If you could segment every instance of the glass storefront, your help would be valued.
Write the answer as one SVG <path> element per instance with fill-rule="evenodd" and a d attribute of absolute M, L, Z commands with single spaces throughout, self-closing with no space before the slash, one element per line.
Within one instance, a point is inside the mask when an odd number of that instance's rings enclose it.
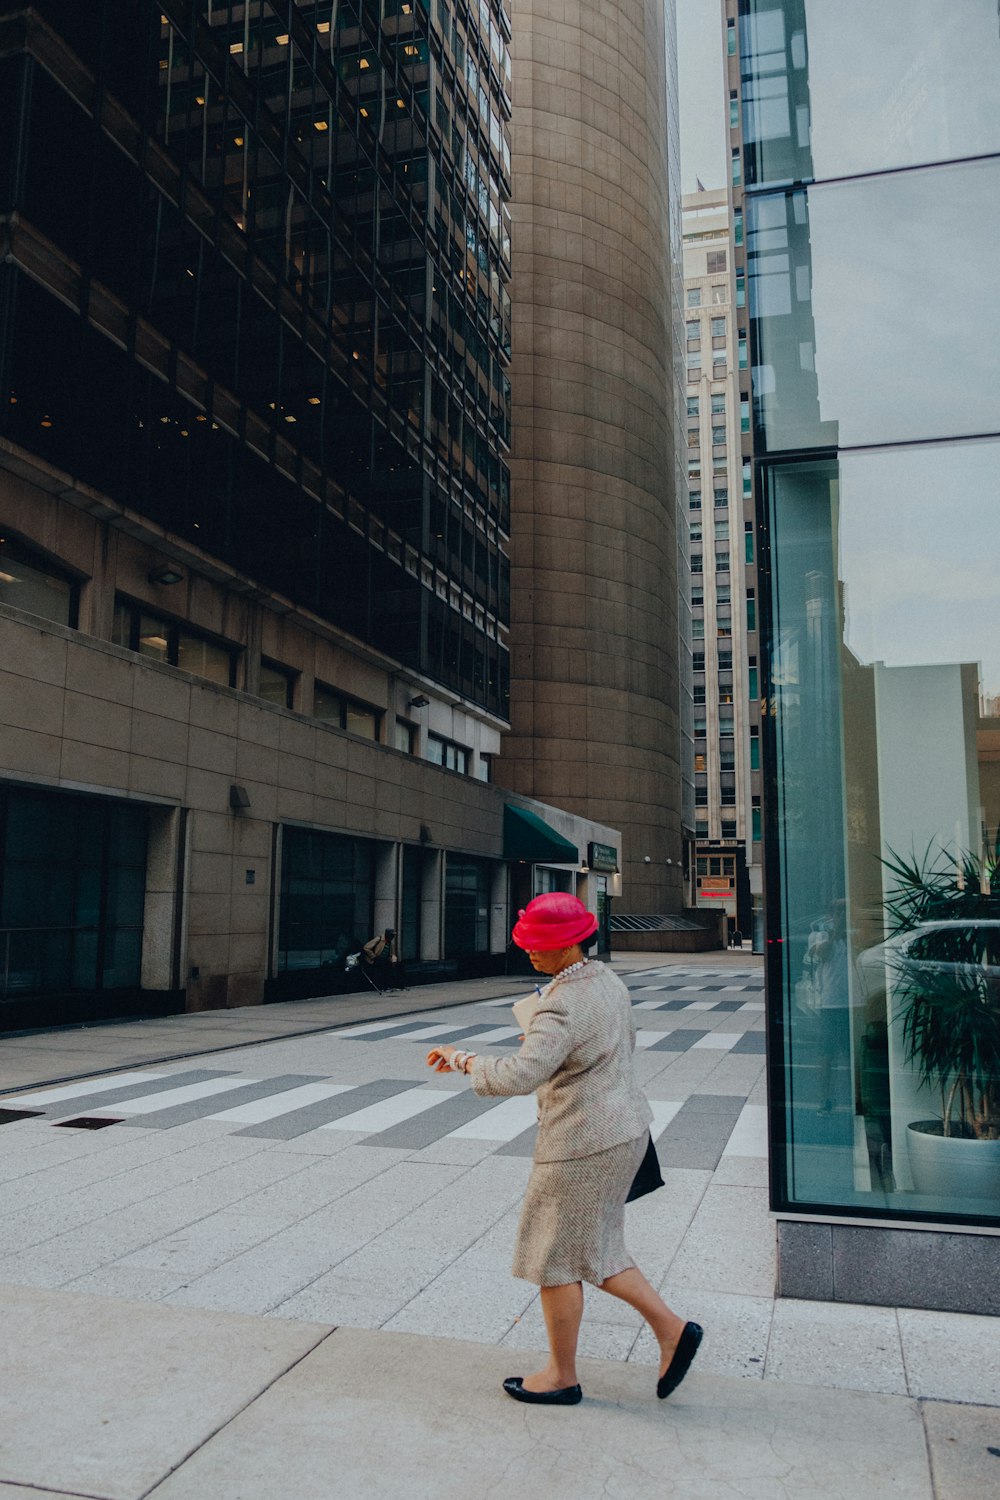
<path fill-rule="evenodd" d="M 452 958 L 489 952 L 489 910 L 491 865 L 488 861 L 456 854 L 447 854 L 445 880 L 445 957 Z"/>
<path fill-rule="evenodd" d="M 893 0 L 881 7 L 831 7 L 816 0 L 743 0 L 741 30 L 748 191 L 746 213 L 765 650 L 762 687 L 774 1204 L 777 1209 L 985 1225 L 1000 1224 L 1000 476 L 1000 388 L 994 375 L 998 304 L 991 276 L 1000 205 L 999 40 L 993 0 L 974 0 L 950 10 Z"/>
<path fill-rule="evenodd" d="M 147 854 L 148 815 L 145 808 L 107 800 L 14 788 L 0 790 L 0 1004 L 40 995 L 100 993 L 139 987 Z"/>
<path fill-rule="evenodd" d="M 278 964 L 279 972 L 327 967 L 342 971 L 345 957 L 358 952 L 373 932 L 373 846 L 369 841 L 287 825 L 282 830 Z"/>

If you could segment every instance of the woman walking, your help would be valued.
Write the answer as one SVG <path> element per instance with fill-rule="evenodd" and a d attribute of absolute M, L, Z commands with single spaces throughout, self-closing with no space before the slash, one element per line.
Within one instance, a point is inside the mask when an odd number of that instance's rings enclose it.
<path fill-rule="evenodd" d="M 595 933 L 597 920 L 574 895 L 552 893 L 536 897 L 521 913 L 512 935 L 515 943 L 528 952 L 533 968 L 549 976 L 516 1055 L 498 1058 L 478 1056 L 449 1045 L 434 1047 L 427 1056 L 429 1066 L 469 1074 L 477 1095 L 515 1096 L 538 1090 L 539 1130 L 516 1241 L 513 1275 L 539 1284 L 549 1344 L 549 1362 L 536 1374 L 504 1380 L 504 1390 L 517 1401 L 570 1406 L 583 1399 L 575 1368 L 585 1280 L 632 1306 L 648 1321 L 661 1350 L 657 1396 L 666 1398 L 685 1376 L 702 1338 L 702 1329 L 672 1313 L 632 1260 L 624 1244 L 624 1203 L 648 1144 L 651 1110 L 634 1077 L 635 1028 L 627 989 L 605 964 L 585 958 L 581 945 Z"/>

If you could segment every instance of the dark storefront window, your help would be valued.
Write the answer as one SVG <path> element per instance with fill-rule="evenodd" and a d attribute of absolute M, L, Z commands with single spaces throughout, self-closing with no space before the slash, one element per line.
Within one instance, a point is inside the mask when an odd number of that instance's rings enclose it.
<path fill-rule="evenodd" d="M 0 1000 L 16 1000 L 23 996 L 123 989 L 139 986 L 147 852 L 147 814 L 145 808 L 85 797 L 13 789 L 0 792 Z"/>
<path fill-rule="evenodd" d="M 489 907 L 491 866 L 487 861 L 449 854 L 447 858 L 445 897 L 445 957 L 489 952 Z"/>
<path fill-rule="evenodd" d="M 370 842 L 341 835 L 285 826 L 282 837 L 278 966 L 281 971 L 330 967 L 341 970 L 346 955 L 357 952 L 371 935 L 373 919 L 373 847 Z"/>
<path fill-rule="evenodd" d="M 402 893 L 399 944 L 400 957 L 405 961 L 419 960 L 421 941 L 421 912 L 425 851 L 415 846 L 404 846 L 402 853 Z"/>
<path fill-rule="evenodd" d="M 235 686 L 237 650 L 178 622 L 148 612 L 144 607 L 119 599 L 115 604 L 113 639 L 116 644 L 199 677 L 228 686 Z"/>

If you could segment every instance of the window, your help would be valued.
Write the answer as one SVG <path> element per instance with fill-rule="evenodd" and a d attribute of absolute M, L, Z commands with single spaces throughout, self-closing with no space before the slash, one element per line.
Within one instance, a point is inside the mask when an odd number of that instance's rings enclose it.
<path fill-rule="evenodd" d="M 750 461 L 743 462 L 742 471 L 743 493 L 744 498 L 750 498 L 752 495 L 752 478 L 751 465 Z"/>
<path fill-rule="evenodd" d="M 734 210 L 734 244 L 737 246 L 742 246 L 744 242 L 743 213 L 741 209 Z"/>
<path fill-rule="evenodd" d="M 687 396 L 687 415 L 689 419 L 697 419 L 699 415 L 699 396 Z"/>
<path fill-rule="evenodd" d="M 736 274 L 736 306 L 739 308 L 745 307 L 746 303 L 745 286 L 745 272 L 739 269 Z"/>
<path fill-rule="evenodd" d="M 727 518 L 723 520 L 716 520 L 714 524 L 714 536 L 716 541 L 729 540 L 729 523 Z"/>
<path fill-rule="evenodd" d="M 725 348 L 715 348 L 712 353 L 713 379 L 721 379 L 724 375 L 727 362 L 727 354 Z"/>
<path fill-rule="evenodd" d="M 705 669 L 705 653 L 703 650 L 692 653 L 692 666 L 694 671 L 702 673 Z"/>
<path fill-rule="evenodd" d="M 689 540 L 699 542 L 702 540 L 702 525 L 698 523 L 690 525 L 689 532 Z"/>
<path fill-rule="evenodd" d="M 756 701 L 759 697 L 759 689 L 758 668 L 754 666 L 748 669 L 748 678 L 749 698 Z"/>
<path fill-rule="evenodd" d="M 712 457 L 713 461 L 712 467 L 713 477 L 726 476 L 728 469 L 728 463 L 725 451 Z"/>
<path fill-rule="evenodd" d="M 705 635 L 705 620 L 696 618 L 692 620 L 692 639 L 704 639 Z"/>
<path fill-rule="evenodd" d="M 718 666 L 720 670 L 731 670 L 733 663 L 733 655 L 731 649 L 723 650 L 721 648 L 718 652 Z"/>
<path fill-rule="evenodd" d="M 747 630 L 751 632 L 757 630 L 756 615 L 756 602 L 754 598 L 748 595 L 746 602 L 746 612 Z"/>
<path fill-rule="evenodd" d="M 454 957 L 466 954 L 489 952 L 489 887 L 490 865 L 485 861 L 448 853 L 445 878 L 445 956 Z"/>
<path fill-rule="evenodd" d="M 262 658 L 260 666 L 260 674 L 258 692 L 259 697 L 276 705 L 291 709 L 293 705 L 294 684 L 296 674 L 291 670 Z"/>
<path fill-rule="evenodd" d="M 149 613 L 141 606 L 119 598 L 115 602 L 113 630 L 113 643 L 144 656 L 214 682 L 234 687 L 237 650 L 169 619 Z"/>
<path fill-rule="evenodd" d="M 735 768 L 735 751 L 732 744 L 727 741 L 727 748 L 720 748 L 720 770 L 725 771 L 733 771 Z"/>
<path fill-rule="evenodd" d="M 726 429 L 724 425 L 719 426 L 713 426 L 712 431 L 712 439 L 713 445 L 725 445 L 726 441 Z"/>
<path fill-rule="evenodd" d="M 493 764 L 493 759 L 492 755 L 480 752 L 477 763 L 475 774 L 476 778 L 484 782 L 491 783 L 493 778 L 492 770 Z"/>
<path fill-rule="evenodd" d="M 699 585 L 692 585 L 691 594 L 691 603 L 692 607 L 701 607 L 704 603 L 704 593 L 703 586 Z"/>
<path fill-rule="evenodd" d="M 729 820 L 723 819 L 721 822 L 721 837 L 724 839 L 736 839 L 737 835 L 737 825 L 735 820 Z"/>
<path fill-rule="evenodd" d="M 693 511 L 699 511 L 702 506 L 702 500 L 701 491 L 694 490 L 689 492 L 689 509 Z"/>
<path fill-rule="evenodd" d="M 752 823 L 752 840 L 758 843 L 761 839 L 761 811 L 759 807 L 755 807 L 751 809 Z"/>
<path fill-rule="evenodd" d="M 730 713 L 725 716 L 720 715 L 719 733 L 720 739 L 729 738 L 734 737 L 734 721 Z"/>
<path fill-rule="evenodd" d="M 755 771 L 760 769 L 760 746 L 759 729 L 753 726 L 750 731 L 750 770 Z"/>
<path fill-rule="evenodd" d="M 750 409 L 749 398 L 742 398 L 740 402 L 740 424 L 741 432 L 749 432 L 750 428 Z"/>
<path fill-rule="evenodd" d="M 727 21 L 727 55 L 732 56 L 736 54 L 736 20 L 730 17 Z"/>
<path fill-rule="evenodd" d="M 314 688 L 313 717 L 365 739 L 379 741 L 381 714 L 377 709 L 352 699 L 317 681 Z"/>
<path fill-rule="evenodd" d="M 729 125 L 730 129 L 734 129 L 738 128 L 739 122 L 739 103 L 736 91 L 730 91 L 729 106 Z"/>
<path fill-rule="evenodd" d="M 695 706 L 704 706 L 706 703 L 706 688 L 704 684 L 697 684 L 692 687 L 692 692 L 693 702 Z"/>
<path fill-rule="evenodd" d="M 427 738 L 427 759 L 433 763 L 448 769 L 464 774 L 468 774 L 469 749 L 434 734 L 429 734 Z"/>
<path fill-rule="evenodd" d="M 713 416 L 725 414 L 725 402 L 726 398 L 724 393 L 713 393 L 711 396 L 711 411 Z"/>
<path fill-rule="evenodd" d="M 693 733 L 696 738 L 704 738 L 706 734 L 707 722 L 704 714 L 695 714 L 693 722 Z"/>
<path fill-rule="evenodd" d="M 726 333 L 726 320 L 725 316 L 711 317 L 711 332 L 713 337 L 724 337 Z"/>
<path fill-rule="evenodd" d="M 725 283 L 712 284 L 711 291 L 711 305 L 726 305 L 728 302 L 728 289 Z"/>
<path fill-rule="evenodd" d="M 727 508 L 728 504 L 728 488 L 720 487 L 714 490 L 714 508 L 719 509 Z"/>
<path fill-rule="evenodd" d="M 699 320 L 691 320 L 686 323 L 686 337 L 688 341 L 699 341 L 701 336 L 701 328 Z"/>
<path fill-rule="evenodd" d="M 700 552 L 691 556 L 690 562 L 691 572 L 697 574 L 703 573 L 703 557 Z"/>
<path fill-rule="evenodd" d="M 753 526 L 753 522 L 745 522 L 745 560 L 748 564 L 752 564 L 754 560 L 754 549 Z"/>
<path fill-rule="evenodd" d="M 686 362 L 688 370 L 700 370 L 702 362 L 700 351 L 688 351 L 686 358 Z"/>
<path fill-rule="evenodd" d="M 34 550 L 5 535 L 0 535 L 0 602 L 74 629 L 77 623 L 78 587 L 71 577 Z"/>
<path fill-rule="evenodd" d="M 698 455 L 688 456 L 687 467 L 687 476 L 689 480 L 694 479 L 699 479 L 701 474 L 700 459 Z"/>
<path fill-rule="evenodd" d="M 708 804 L 708 792 L 707 787 L 695 787 L 695 807 L 706 807 Z"/>
<path fill-rule="evenodd" d="M 738 335 L 738 365 L 740 369 L 744 369 L 748 368 L 747 336 L 745 331 L 741 330 Z"/>
<path fill-rule="evenodd" d="M 716 596 L 717 604 L 729 604 L 731 599 L 731 586 L 729 582 L 720 582 L 717 586 Z"/>
<path fill-rule="evenodd" d="M 278 968 L 283 971 L 310 969 L 339 965 L 371 935 L 374 917 L 373 844 L 363 840 L 286 825 L 282 833 L 280 885 L 281 893 L 278 945 Z"/>
<path fill-rule="evenodd" d="M 687 288 L 686 299 L 686 305 L 690 308 L 701 307 L 701 289 L 697 287 Z"/>
<path fill-rule="evenodd" d="M 415 725 L 398 717 L 395 721 L 394 738 L 395 749 L 410 755 L 416 754 L 417 740 L 417 729 Z"/>
<path fill-rule="evenodd" d="M 730 567 L 730 560 L 728 550 L 724 551 L 716 551 L 715 556 L 715 566 L 717 571 L 729 571 Z"/>
<path fill-rule="evenodd" d="M 732 149 L 731 158 L 731 180 L 734 185 L 738 185 L 742 182 L 741 161 L 740 151 L 738 147 Z"/>
<path fill-rule="evenodd" d="M 727 253 L 724 249 L 719 251 L 710 251 L 707 255 L 707 273 L 709 276 L 719 274 L 724 274 L 727 270 Z"/>

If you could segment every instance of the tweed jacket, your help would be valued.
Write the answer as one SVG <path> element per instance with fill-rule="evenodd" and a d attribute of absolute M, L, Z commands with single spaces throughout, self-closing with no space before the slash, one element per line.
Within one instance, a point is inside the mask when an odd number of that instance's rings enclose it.
<path fill-rule="evenodd" d="M 653 1115 L 634 1075 L 635 1029 L 627 987 L 604 963 L 595 961 L 562 980 L 558 976 L 545 988 L 518 1053 L 504 1057 L 476 1056 L 469 1071 L 476 1094 L 508 1096 L 538 1092 L 539 1128 L 535 1161 L 569 1160 L 602 1152 L 645 1134 Z"/>

